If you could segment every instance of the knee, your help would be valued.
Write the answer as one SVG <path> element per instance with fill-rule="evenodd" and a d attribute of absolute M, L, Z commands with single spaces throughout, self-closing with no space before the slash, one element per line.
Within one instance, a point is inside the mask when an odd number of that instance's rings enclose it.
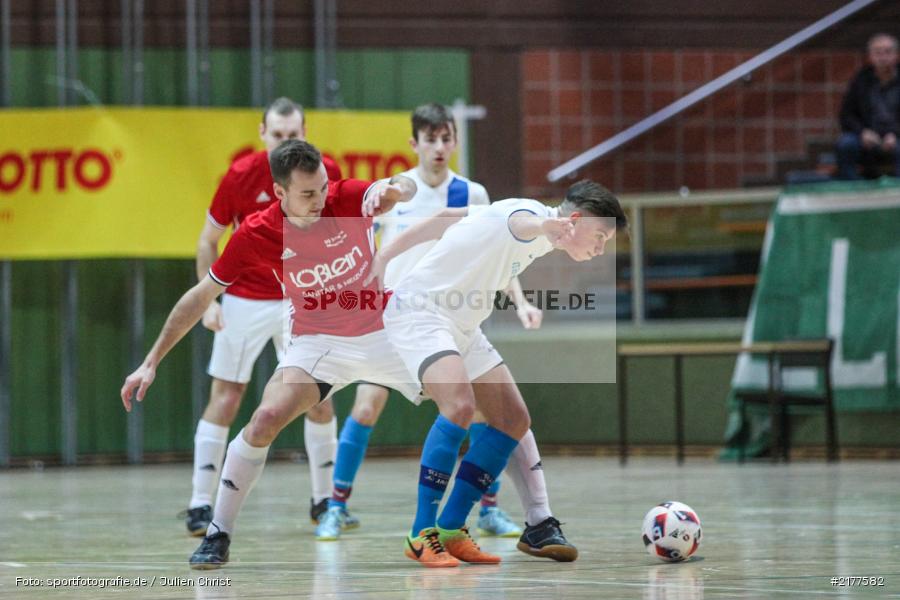
<path fill-rule="evenodd" d="M 447 405 L 441 411 L 443 415 L 454 423 L 464 428 L 468 428 L 472 421 L 475 413 L 475 402 L 473 397 L 467 397 L 463 396 L 445 404 Z"/>
<path fill-rule="evenodd" d="M 515 410 L 511 412 L 507 434 L 514 439 L 519 440 L 527 433 L 531 426 L 531 422 L 530 415 L 523 403 Z"/>
<path fill-rule="evenodd" d="M 359 405 L 355 405 L 352 411 L 351 415 L 356 422 L 363 426 L 372 427 L 376 424 L 380 411 L 376 411 L 374 406 L 369 403 L 360 403 Z"/>
<path fill-rule="evenodd" d="M 851 133 L 845 133 L 841 135 L 836 144 L 836 151 L 841 154 L 850 154 L 858 152 L 860 150 L 861 146 L 858 135 Z"/>
<path fill-rule="evenodd" d="M 271 444 L 285 424 L 285 416 L 277 408 L 260 406 L 253 414 L 249 423 L 245 428 L 245 437 L 248 443 L 254 446 L 266 446 Z"/>

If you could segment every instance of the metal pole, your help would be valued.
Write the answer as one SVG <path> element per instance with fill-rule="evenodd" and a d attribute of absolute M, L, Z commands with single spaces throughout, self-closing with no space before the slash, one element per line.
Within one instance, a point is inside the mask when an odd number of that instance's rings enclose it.
<path fill-rule="evenodd" d="M 263 105 L 271 101 L 275 94 L 275 67 L 274 44 L 274 23 L 275 19 L 274 0 L 264 0 L 263 13 Z"/>
<path fill-rule="evenodd" d="M 130 355 L 132 365 L 137 366 L 142 361 L 145 324 L 145 265 L 141 259 L 132 260 L 130 323 Z M 143 50 L 143 24 L 144 5 L 143 0 L 133 0 L 132 22 L 133 40 L 131 53 L 132 61 L 132 76 L 131 99 L 133 105 L 139 106 L 143 104 L 144 79 Z M 144 443 L 143 428 L 143 412 L 140 403 L 136 403 L 127 418 L 127 454 L 129 463 L 138 464 L 143 462 L 143 447 Z"/>
<path fill-rule="evenodd" d="M 209 52 L 209 9 L 208 0 L 199 0 L 198 28 L 199 54 L 199 104 L 207 107 L 210 103 L 210 70 L 211 66 Z"/>
<path fill-rule="evenodd" d="M 77 401 L 78 345 L 78 281 L 76 261 L 64 261 L 64 292 L 62 308 L 62 318 L 61 395 L 61 441 L 62 461 L 64 465 L 74 465 L 77 461 L 77 415 L 78 405 Z"/>
<path fill-rule="evenodd" d="M 134 260 L 131 276 L 130 289 L 131 304 L 129 317 L 130 325 L 130 364 L 136 368 L 143 360 L 143 343 L 145 324 L 145 275 L 144 262 L 140 260 Z M 139 464 L 143 462 L 143 412 L 142 403 L 134 402 L 133 407 L 127 418 L 127 452 L 128 462 L 132 464 Z"/>
<path fill-rule="evenodd" d="M 633 208 L 632 222 L 630 229 L 631 254 L 632 312 L 632 322 L 636 325 L 644 324 L 645 316 L 644 253 L 643 207 L 636 203 Z"/>
<path fill-rule="evenodd" d="M 261 11 L 260 0 L 250 0 L 250 70 L 251 104 L 256 107 L 262 106 L 262 64 L 261 31 L 262 27 L 261 20 Z"/>
<path fill-rule="evenodd" d="M 0 95 L 0 103 L 3 106 L 10 106 L 12 102 L 11 97 L 11 57 L 10 8 L 10 0 L 0 0 L 0 88 L 2 88 L 2 95 Z"/>
<path fill-rule="evenodd" d="M 144 4 L 143 0 L 134 0 L 133 14 L 134 18 L 133 47 L 132 53 L 133 61 L 133 73 L 134 75 L 132 93 L 132 103 L 138 106 L 143 105 L 144 87 L 144 72 L 143 53 L 144 37 L 143 33 L 144 25 Z"/>
<path fill-rule="evenodd" d="M 0 263 L 0 467 L 8 467 L 10 463 L 11 447 L 10 441 L 11 421 L 11 400 L 12 378 L 11 360 L 12 344 L 12 300 L 11 296 L 12 276 L 12 261 L 5 260 Z"/>
<path fill-rule="evenodd" d="M 323 108 L 327 106 L 327 96 L 326 87 L 327 83 L 326 68 L 326 55 L 325 30 L 326 26 L 325 9 L 325 0 L 314 0 L 314 37 L 316 96 L 316 107 Z"/>
<path fill-rule="evenodd" d="M 132 0 L 121 0 L 120 4 L 121 8 L 121 41 L 122 63 L 122 96 L 121 100 L 122 104 L 131 104 L 131 99 L 133 72 L 132 43 L 133 17 L 132 16 Z"/>
<path fill-rule="evenodd" d="M 192 106 L 196 106 L 198 99 L 198 76 L 197 53 L 197 33 L 196 0 L 186 0 L 186 16 L 185 20 L 186 32 L 186 65 L 187 79 L 186 83 L 187 97 L 187 103 Z"/>
<path fill-rule="evenodd" d="M 67 95 L 67 89 L 65 84 L 66 72 L 66 45 L 65 41 L 66 31 L 66 0 L 56 0 L 55 11 L 55 34 L 56 64 L 57 98 L 58 106 L 62 107 L 66 105 Z"/>
<path fill-rule="evenodd" d="M 76 86 L 79 81 L 78 42 L 78 5 L 77 0 L 68 0 L 67 13 L 67 69 L 65 86 L 68 96 L 68 100 L 67 104 L 74 104 L 77 100 L 77 93 Z"/>

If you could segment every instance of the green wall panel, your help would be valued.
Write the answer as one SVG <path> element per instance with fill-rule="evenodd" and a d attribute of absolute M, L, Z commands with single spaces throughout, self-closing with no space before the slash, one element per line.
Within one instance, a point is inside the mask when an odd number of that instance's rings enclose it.
<path fill-rule="evenodd" d="M 468 52 L 460 50 L 399 50 L 351 50 L 339 52 L 336 66 L 344 107 L 351 109 L 406 110 L 428 101 L 451 102 L 457 98 L 470 99 L 470 73 Z M 12 49 L 11 56 L 12 106 L 54 106 L 58 104 L 55 49 L 51 48 Z M 179 49 L 149 48 L 144 50 L 144 105 L 183 105 L 187 103 L 187 73 L 185 52 Z M 216 48 L 210 51 L 210 105 L 215 106 L 250 106 L 252 99 L 250 84 L 250 55 L 247 49 Z M 124 102 L 121 52 L 117 49 L 81 48 L 78 56 L 79 78 L 101 104 L 120 104 Z M 274 55 L 275 95 L 288 95 L 305 105 L 313 106 L 315 101 L 314 55 L 312 50 L 277 50 Z M 90 101 L 86 95 L 80 94 L 71 104 L 86 104 Z"/>

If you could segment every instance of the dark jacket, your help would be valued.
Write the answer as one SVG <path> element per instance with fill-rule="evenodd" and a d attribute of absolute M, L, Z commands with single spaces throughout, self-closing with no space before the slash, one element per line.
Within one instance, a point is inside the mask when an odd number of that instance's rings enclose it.
<path fill-rule="evenodd" d="M 878 78 L 872 66 L 866 66 L 858 72 L 849 85 L 843 100 L 840 113 L 840 123 L 842 131 L 859 134 L 865 128 L 872 129 L 873 117 L 873 110 L 869 90 L 878 82 Z M 894 86 L 900 85 L 900 77 L 896 77 L 889 85 Z M 895 135 L 900 135 L 899 128 L 895 127 L 891 130 Z M 900 108 L 895 122 L 900 123 Z"/>

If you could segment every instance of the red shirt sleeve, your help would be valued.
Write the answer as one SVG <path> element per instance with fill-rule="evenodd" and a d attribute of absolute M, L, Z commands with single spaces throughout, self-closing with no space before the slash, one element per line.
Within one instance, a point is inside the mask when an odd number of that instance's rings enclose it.
<path fill-rule="evenodd" d="M 259 262 L 256 256 L 255 245 L 248 231 L 244 228 L 239 228 L 229 240 L 223 252 L 211 266 L 209 270 L 210 277 L 219 284 L 227 287 L 237 281 L 243 272 Z"/>
<path fill-rule="evenodd" d="M 336 162 L 328 156 L 324 155 L 322 157 L 322 161 L 325 167 L 329 181 L 338 181 L 343 179 L 340 168 Z"/>
<path fill-rule="evenodd" d="M 209 216 L 214 224 L 224 229 L 233 223 L 235 215 L 235 208 L 237 204 L 235 201 L 235 191 L 237 188 L 237 174 L 233 168 L 229 168 L 225 175 L 222 179 L 216 191 L 209 209 Z"/>
<path fill-rule="evenodd" d="M 362 216 L 362 203 L 366 192 L 374 182 L 351 179 L 344 179 L 336 182 L 329 182 L 329 199 L 331 200 L 335 216 L 348 216 L 357 217 Z"/>

